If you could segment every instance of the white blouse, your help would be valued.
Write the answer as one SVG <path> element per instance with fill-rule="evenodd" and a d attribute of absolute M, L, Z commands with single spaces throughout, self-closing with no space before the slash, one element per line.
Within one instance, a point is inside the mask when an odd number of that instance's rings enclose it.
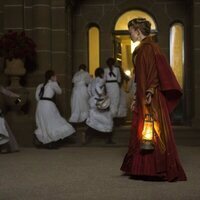
<path fill-rule="evenodd" d="M 105 74 L 104 75 L 105 80 L 108 81 L 115 81 L 119 83 L 121 82 L 121 76 L 119 68 L 118 68 L 114 66 L 113 65 L 112 72 L 114 75 L 110 74 L 110 70 L 107 66 L 104 70 Z"/>
<path fill-rule="evenodd" d="M 102 96 L 105 96 L 105 80 L 98 77 L 94 79 L 88 87 L 88 92 L 91 97 L 95 97 L 98 98 Z"/>
<path fill-rule="evenodd" d="M 88 72 L 87 72 L 83 70 L 79 70 L 79 71 L 75 73 L 73 77 L 72 82 L 73 83 L 76 85 L 81 84 L 89 84 L 91 80 L 91 78 Z"/>
<path fill-rule="evenodd" d="M 46 84 L 44 88 L 44 92 L 43 97 L 50 98 L 51 98 L 56 94 L 61 94 L 62 92 L 62 90 L 58 84 L 57 81 L 53 81 L 49 80 L 47 84 Z M 42 87 L 43 87 L 44 83 L 41 84 L 37 86 L 39 87 L 37 87 L 35 97 L 38 102 L 40 99 L 39 95 Z"/>

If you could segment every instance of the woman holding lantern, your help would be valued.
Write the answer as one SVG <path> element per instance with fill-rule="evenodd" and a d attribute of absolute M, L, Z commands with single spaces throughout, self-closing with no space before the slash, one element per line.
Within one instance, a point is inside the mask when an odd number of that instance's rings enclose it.
<path fill-rule="evenodd" d="M 140 41 L 140 45 L 135 50 L 133 54 L 133 60 L 135 68 L 135 80 L 137 88 L 131 107 L 133 112 L 133 117 L 131 135 L 128 152 L 125 157 L 121 168 L 126 174 L 138 179 L 166 181 L 182 181 L 186 180 L 186 176 L 180 162 L 177 151 L 169 115 L 177 105 L 182 94 L 181 89 L 177 81 L 171 68 L 167 62 L 158 45 L 154 42 L 152 40 L 150 36 L 151 26 L 150 22 L 143 18 L 136 18 L 128 22 L 129 31 L 133 42 Z"/>

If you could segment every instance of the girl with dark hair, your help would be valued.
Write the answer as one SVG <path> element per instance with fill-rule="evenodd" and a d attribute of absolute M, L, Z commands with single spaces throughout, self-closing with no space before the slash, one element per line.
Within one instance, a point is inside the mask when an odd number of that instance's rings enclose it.
<path fill-rule="evenodd" d="M 87 136 L 90 135 L 94 133 L 100 134 L 105 133 L 108 137 L 108 141 L 106 142 L 110 143 L 112 142 L 112 138 L 113 121 L 111 113 L 109 108 L 110 106 L 110 100 L 107 96 L 106 92 L 104 76 L 104 69 L 99 67 L 95 71 L 95 79 L 90 83 L 88 87 L 88 91 L 90 96 L 89 103 L 90 107 L 89 111 L 89 115 L 86 121 L 86 123 L 89 127 L 86 132 Z"/>
<path fill-rule="evenodd" d="M 43 144 L 48 148 L 55 148 L 56 146 L 56 142 L 69 136 L 75 132 L 74 128 L 62 117 L 61 116 L 54 102 L 53 103 L 53 98 L 55 94 L 60 94 L 63 92 L 62 91 L 59 85 L 58 86 L 57 78 L 54 71 L 50 70 L 48 70 L 45 74 L 45 82 L 41 84 L 37 87 L 35 96 L 37 101 L 38 101 L 36 111 L 36 122 L 37 128 L 35 131 L 35 135 L 37 140 Z"/>
<path fill-rule="evenodd" d="M 121 81 L 119 85 L 120 87 L 120 97 L 118 111 L 116 117 L 119 118 L 124 118 L 124 120 L 127 116 L 127 98 L 128 96 L 126 92 L 125 93 L 124 85 L 126 85 L 130 79 L 125 73 L 121 66 L 117 65 L 116 64 L 117 69 L 118 67 L 121 75 Z M 120 119 L 120 121 L 124 121 L 122 120 Z M 119 124 L 121 123 L 119 122 L 118 122 Z"/>
<path fill-rule="evenodd" d="M 153 42 L 150 36 L 151 26 L 150 22 L 143 18 L 135 18 L 128 23 L 129 31 L 133 42 L 140 41 L 140 45 L 135 50 L 133 54 L 133 59 L 135 70 L 136 93 L 133 99 L 132 106 L 133 115 L 130 144 L 128 152 L 125 157 L 121 168 L 126 174 L 138 179 L 150 180 L 175 181 L 182 181 L 186 180 L 186 176 L 179 159 L 169 115 L 174 109 L 181 98 L 182 92 L 173 72 L 161 50 L 157 44 Z M 145 116 L 151 116 L 151 125 L 153 122 L 153 137 L 149 146 L 145 141 L 149 141 L 144 139 L 145 129 L 145 123 L 146 121 Z"/>
<path fill-rule="evenodd" d="M 75 73 L 73 77 L 72 82 L 74 85 L 72 92 L 71 101 L 71 115 L 69 121 L 73 123 L 79 123 L 84 122 L 87 118 L 88 117 L 89 105 L 88 103 L 89 97 L 87 90 L 87 85 L 90 83 L 91 79 L 90 75 L 89 74 L 86 70 L 86 66 L 83 64 L 82 63 L 79 67 L 79 71 Z"/>
<path fill-rule="evenodd" d="M 106 85 L 107 93 L 111 101 L 110 109 L 113 117 L 117 117 L 118 109 L 119 109 L 120 95 L 120 89 L 119 85 L 121 81 L 121 75 L 119 69 L 120 68 L 115 67 L 115 59 L 113 58 L 108 58 L 106 62 L 108 66 L 104 70 L 105 74 L 104 77 L 106 81 Z"/>
<path fill-rule="evenodd" d="M 1 110 L 0 108 L 0 153 L 8 153 L 15 152 L 19 151 L 19 147 L 14 135 L 13 134 L 7 123 Z M 7 96 L 12 98 L 16 98 L 15 102 L 16 104 L 20 102 L 21 100 L 19 95 L 1 86 L 0 87 L 0 93 Z"/>

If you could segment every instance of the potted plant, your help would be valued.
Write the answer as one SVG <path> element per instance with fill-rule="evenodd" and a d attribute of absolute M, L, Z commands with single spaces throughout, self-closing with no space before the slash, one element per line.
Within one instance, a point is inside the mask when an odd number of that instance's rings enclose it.
<path fill-rule="evenodd" d="M 33 71 L 36 67 L 36 46 L 34 42 L 30 37 L 26 36 L 25 32 L 23 30 L 22 32 L 8 31 L 0 38 L 0 56 L 4 58 L 6 64 L 5 73 L 5 74 L 10 76 L 11 78 L 11 87 L 18 87 L 20 86 L 19 81 L 21 76 L 23 76 L 26 72 L 27 71 Z"/>

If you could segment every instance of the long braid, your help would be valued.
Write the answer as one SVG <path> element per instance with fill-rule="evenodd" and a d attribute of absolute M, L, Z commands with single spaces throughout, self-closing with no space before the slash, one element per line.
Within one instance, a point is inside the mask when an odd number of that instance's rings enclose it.
<path fill-rule="evenodd" d="M 106 62 L 108 66 L 110 71 L 109 74 L 111 76 L 117 77 L 116 76 L 113 72 L 113 66 L 115 63 L 115 59 L 111 57 L 109 58 L 108 58 Z"/>
<path fill-rule="evenodd" d="M 44 90 L 45 86 L 48 82 L 48 80 L 45 80 L 45 82 L 41 88 L 40 90 L 39 97 L 42 98 L 44 94 Z"/>
<path fill-rule="evenodd" d="M 40 90 L 39 95 L 40 98 L 42 98 L 44 94 L 44 90 L 45 86 L 51 78 L 51 77 L 55 75 L 55 72 L 52 70 L 48 70 L 47 72 L 46 70 L 45 77 L 45 81 L 43 85 Z"/>
<path fill-rule="evenodd" d="M 109 66 L 109 71 L 110 69 L 109 75 L 112 76 L 113 74 L 113 67 L 111 66 Z"/>

